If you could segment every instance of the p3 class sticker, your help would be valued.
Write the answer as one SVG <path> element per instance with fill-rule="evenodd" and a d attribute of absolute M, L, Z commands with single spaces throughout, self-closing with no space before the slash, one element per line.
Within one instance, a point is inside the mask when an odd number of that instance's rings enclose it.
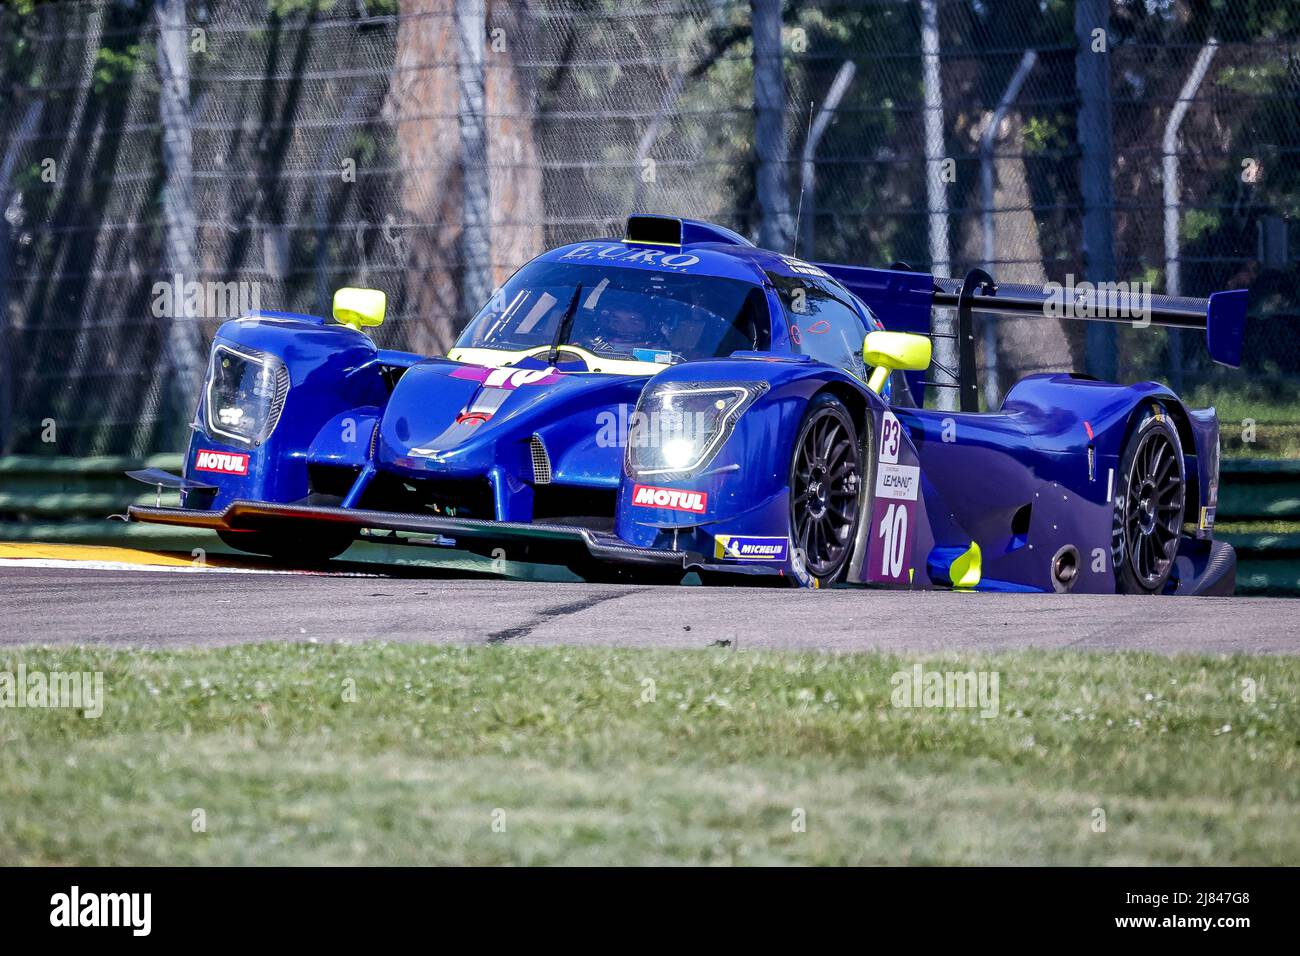
<path fill-rule="evenodd" d="M 895 415 L 887 410 L 882 414 L 881 437 L 879 453 L 879 462 L 897 465 L 901 448 L 901 424 Z"/>

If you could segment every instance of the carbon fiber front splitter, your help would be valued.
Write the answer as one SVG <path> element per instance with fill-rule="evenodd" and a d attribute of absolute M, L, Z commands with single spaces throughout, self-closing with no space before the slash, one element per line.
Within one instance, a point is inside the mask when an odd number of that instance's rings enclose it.
<path fill-rule="evenodd" d="M 299 504 L 279 504 L 236 499 L 223 509 L 210 511 L 160 507 L 132 506 L 127 510 L 130 520 L 214 530 L 247 531 L 283 528 L 288 522 L 354 526 L 358 531 L 365 529 L 441 535 L 455 539 L 471 539 L 477 543 L 529 543 L 531 553 L 544 560 L 548 557 L 560 562 L 584 548 L 591 558 L 607 563 L 688 569 L 706 564 L 704 557 L 694 552 L 664 551 L 631 546 L 613 534 L 568 525 L 510 522 Z"/>

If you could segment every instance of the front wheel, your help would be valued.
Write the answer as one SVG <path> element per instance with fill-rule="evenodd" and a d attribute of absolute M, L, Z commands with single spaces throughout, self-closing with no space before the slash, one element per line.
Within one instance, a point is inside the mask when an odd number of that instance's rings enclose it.
<path fill-rule="evenodd" d="M 843 577 L 854 547 L 863 481 L 861 475 L 861 449 L 855 425 L 846 407 L 834 396 L 824 393 L 812 399 L 795 443 L 790 476 L 790 524 L 794 546 L 803 552 L 805 569 L 823 585 L 833 583 Z"/>
<path fill-rule="evenodd" d="M 1146 412 L 1129 438 L 1122 456 L 1112 529 L 1112 552 L 1117 592 L 1132 594 L 1154 594 L 1163 589 L 1172 571 L 1183 523 L 1185 500 L 1185 465 L 1179 437 L 1163 408 L 1156 404 Z"/>

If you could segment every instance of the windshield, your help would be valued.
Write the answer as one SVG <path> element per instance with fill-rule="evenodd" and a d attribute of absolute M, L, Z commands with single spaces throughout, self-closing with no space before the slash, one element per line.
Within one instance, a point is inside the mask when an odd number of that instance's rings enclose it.
<path fill-rule="evenodd" d="M 768 271 L 768 278 L 776 288 L 785 313 L 792 343 L 795 351 L 843 369 L 863 380 L 868 373 L 863 358 L 863 341 L 868 330 L 856 311 L 849 303 L 850 294 L 828 277 L 784 276 Z"/>
<path fill-rule="evenodd" d="M 681 274 L 615 266 L 536 261 L 517 272 L 468 325 L 457 342 L 457 348 L 488 348 L 513 351 L 552 346 L 570 308 L 569 331 L 561 345 L 575 345 L 600 355 L 651 362 L 672 363 L 724 356 L 739 350 L 768 349 L 770 334 L 765 295 L 759 285 L 720 277 Z"/>

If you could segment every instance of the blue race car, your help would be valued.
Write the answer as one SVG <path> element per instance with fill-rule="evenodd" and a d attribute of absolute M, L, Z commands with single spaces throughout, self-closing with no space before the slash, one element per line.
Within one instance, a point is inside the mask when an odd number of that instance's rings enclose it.
<path fill-rule="evenodd" d="M 132 520 L 213 529 L 235 549 L 298 560 L 337 557 L 360 535 L 438 543 L 499 557 L 565 564 L 589 579 L 679 581 L 692 570 L 707 582 L 778 580 L 813 587 L 845 582 L 893 587 L 1045 592 L 1227 594 L 1234 586 L 1235 554 L 1212 537 L 1218 484 L 1219 428 L 1214 410 L 1192 410 L 1160 383 L 1116 385 L 1073 373 L 1033 375 L 1015 384 L 997 411 L 978 411 L 972 313 L 1048 315 L 1052 290 L 996 284 L 981 270 L 955 281 L 907 270 L 812 264 L 759 248 L 725 228 L 685 219 L 633 215 L 624 238 L 581 242 L 546 252 L 520 269 L 474 317 L 446 358 L 378 349 L 362 329 L 383 321 L 384 296 L 375 290 L 340 289 L 333 324 L 309 315 L 260 312 L 224 324 L 215 337 L 183 478 L 150 469 L 132 477 L 181 490 L 181 507 L 131 507 Z M 1247 293 L 1219 292 L 1207 299 L 1136 297 L 1103 287 L 1073 295 L 1063 314 L 1117 322 L 1140 313 L 1153 324 L 1203 329 L 1214 360 L 1239 365 Z M 929 382 L 932 311 L 957 311 L 957 382 Z M 943 385 L 959 389 L 961 412 L 923 408 L 925 389 Z"/>

